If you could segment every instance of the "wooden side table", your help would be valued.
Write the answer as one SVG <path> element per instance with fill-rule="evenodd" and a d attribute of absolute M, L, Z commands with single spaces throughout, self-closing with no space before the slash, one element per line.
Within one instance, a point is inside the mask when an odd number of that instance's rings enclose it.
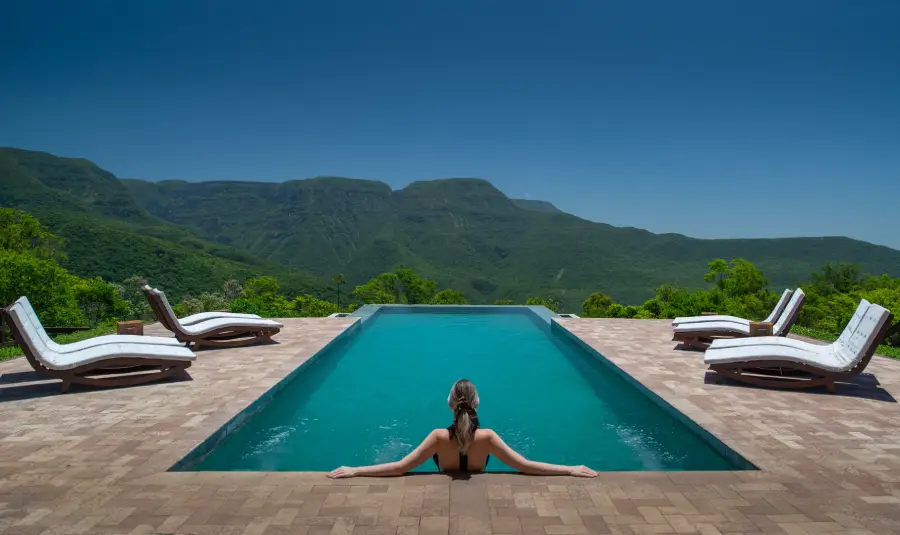
<path fill-rule="evenodd" d="M 769 322 L 750 322 L 750 337 L 765 336 L 773 336 L 773 324 Z"/>
<path fill-rule="evenodd" d="M 134 335 L 143 335 L 143 323 L 138 320 L 129 321 L 117 322 L 117 334 Z"/>

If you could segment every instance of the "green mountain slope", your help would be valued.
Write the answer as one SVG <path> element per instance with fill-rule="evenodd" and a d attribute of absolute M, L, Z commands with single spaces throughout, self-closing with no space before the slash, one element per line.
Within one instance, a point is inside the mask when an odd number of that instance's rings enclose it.
<path fill-rule="evenodd" d="M 511 199 L 514 204 L 521 209 L 541 212 L 558 213 L 563 213 L 556 206 L 549 202 L 545 201 L 529 199 Z"/>
<path fill-rule="evenodd" d="M 279 277 L 288 293 L 323 291 L 322 279 L 342 271 L 352 286 L 402 263 L 445 285 L 462 290 L 475 303 L 507 298 L 519 301 L 533 295 L 556 296 L 571 311 L 592 291 L 603 291 L 624 303 L 644 301 L 663 282 L 699 287 L 709 259 L 743 256 L 764 270 L 776 288 L 799 283 L 828 261 L 858 262 L 865 271 L 900 276 L 900 251 L 840 237 L 751 240 L 702 240 L 592 222 L 558 211 L 550 203 L 510 199 L 483 179 L 450 179 L 416 182 L 397 192 L 381 182 L 340 178 L 318 178 L 280 183 L 163 181 L 120 180 L 87 161 L 13 149 L 0 149 L 0 204 L 30 211 L 68 240 L 68 268 L 80 275 L 100 275 L 116 281 L 137 273 L 177 294 L 216 289 L 225 279 L 267 274 Z"/>
<path fill-rule="evenodd" d="M 590 222 L 565 213 L 510 199 L 486 181 L 474 179 L 449 179 L 415 183 L 395 192 L 383 183 L 339 178 L 318 178 L 280 183 L 230 182 L 203 183 L 123 181 L 142 206 L 155 216 L 192 229 L 211 241 L 238 246 L 264 258 L 324 276 L 343 271 L 352 283 L 358 283 L 401 262 L 444 284 L 463 290 L 472 301 L 487 302 L 500 298 L 520 300 L 532 295 L 555 295 L 572 311 L 592 291 L 602 290 L 621 302 L 639 302 L 651 296 L 653 288 L 664 282 L 699 287 L 709 259 L 743 256 L 763 269 L 776 287 L 799 283 L 828 261 L 858 262 L 866 272 L 900 274 L 900 251 L 841 237 L 739 240 L 701 240 L 673 234 L 658 235 L 646 231 Z"/>
<path fill-rule="evenodd" d="M 136 202 L 132 194 L 116 177 L 83 159 L 59 158 L 46 153 L 0 148 L 0 206 L 22 209 L 35 215 L 56 234 L 66 238 L 67 269 L 80 276 L 101 276 L 108 280 L 119 281 L 136 274 L 147 277 L 152 283 L 168 290 L 176 296 L 220 289 L 223 282 L 231 278 L 241 279 L 266 274 L 276 275 L 289 291 L 321 293 L 323 285 L 311 276 L 223 244 L 210 243 L 191 232 L 151 215 Z"/>

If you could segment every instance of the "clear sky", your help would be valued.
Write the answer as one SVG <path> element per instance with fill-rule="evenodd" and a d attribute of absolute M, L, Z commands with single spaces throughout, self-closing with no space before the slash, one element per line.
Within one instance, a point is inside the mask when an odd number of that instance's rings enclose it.
<path fill-rule="evenodd" d="M 900 249 L 900 2 L 893 0 L 684 1 L 378 0 L 301 2 L 31 0 L 6 4 L 0 34 L 0 144 L 87 158 L 121 177 L 199 180 L 228 179 L 278 181 L 326 174 L 382 180 L 397 188 L 419 178 L 486 177 L 510 196 L 549 200 L 562 209 L 591 220 L 702 237 L 751 237 L 845 235 Z"/>

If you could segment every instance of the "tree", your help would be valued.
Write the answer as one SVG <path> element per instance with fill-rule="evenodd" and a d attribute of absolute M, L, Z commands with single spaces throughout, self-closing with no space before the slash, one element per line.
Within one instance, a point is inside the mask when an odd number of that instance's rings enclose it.
<path fill-rule="evenodd" d="M 733 297 L 757 294 L 765 289 L 769 282 L 764 276 L 762 272 L 758 269 L 750 262 L 742 258 L 732 259 L 731 264 L 724 282 L 724 289 L 728 295 Z"/>
<path fill-rule="evenodd" d="M 275 277 L 267 276 L 259 276 L 261 277 L 252 278 L 247 280 L 244 287 L 243 295 L 249 297 L 259 297 L 268 294 L 277 294 L 280 289 L 280 285 Z"/>
<path fill-rule="evenodd" d="M 859 284 L 860 269 L 858 265 L 842 263 L 828 263 L 822 267 L 821 273 L 815 272 L 812 273 L 813 281 L 813 287 L 820 293 L 826 295 L 834 292 L 845 293 L 849 292 Z"/>
<path fill-rule="evenodd" d="M 243 291 L 243 288 L 240 283 L 236 280 L 227 280 L 223 285 L 223 295 L 226 301 L 230 302 L 239 297 Z"/>
<path fill-rule="evenodd" d="M 332 282 L 335 286 L 336 290 L 336 296 L 337 306 L 339 310 L 341 306 L 341 286 L 346 284 L 346 277 L 342 274 L 337 274 L 332 277 Z"/>
<path fill-rule="evenodd" d="M 90 279 L 79 279 L 74 285 L 74 292 L 75 298 L 85 317 L 91 325 L 95 325 L 104 320 L 115 317 L 127 317 L 130 313 L 132 308 L 130 304 L 122 299 L 117 291 L 117 287 L 97 277 Z"/>
<path fill-rule="evenodd" d="M 138 275 L 134 275 L 124 280 L 119 287 L 120 289 L 120 297 L 126 301 L 130 306 L 130 310 L 129 317 L 141 317 L 148 313 L 149 306 L 143 293 L 142 288 L 149 283 L 146 278 Z"/>
<path fill-rule="evenodd" d="M 430 304 L 439 305 L 464 305 L 469 304 L 464 295 L 461 291 L 449 289 L 445 289 L 436 293 L 432 299 Z"/>
<path fill-rule="evenodd" d="M 77 279 L 53 261 L 42 259 L 27 253 L 20 253 L 7 250 L 0 250 L 0 301 L 5 305 L 11 304 L 21 297 L 26 296 L 36 311 L 42 323 L 46 326 L 85 326 L 85 318 L 75 298 L 74 287 Z"/>
<path fill-rule="evenodd" d="M 66 258 L 62 250 L 65 240 L 50 233 L 36 218 L 29 214 L 18 210 L 7 208 L 0 208 L 0 249 L 21 253 L 26 253 L 41 259 L 58 261 Z"/>
<path fill-rule="evenodd" d="M 527 299 L 525 304 L 533 306 L 543 306 L 549 309 L 554 312 L 559 312 L 559 304 L 551 299 L 545 299 L 537 297 L 532 297 Z"/>
<path fill-rule="evenodd" d="M 709 272 L 704 276 L 704 280 L 709 281 L 714 281 L 716 285 L 719 289 L 724 290 L 724 281 L 727 276 L 728 268 L 728 264 L 725 260 L 720 258 L 721 259 L 716 259 L 708 263 Z"/>
<path fill-rule="evenodd" d="M 315 297 L 307 294 L 308 295 L 298 296 L 294 301 L 294 305 L 301 317 L 326 317 L 339 311 L 338 307 L 333 303 Z"/>
<path fill-rule="evenodd" d="M 583 314 L 586 317 L 604 317 L 609 306 L 613 303 L 613 299 L 607 295 L 601 292 L 594 292 L 585 300 L 582 306 Z"/>
<path fill-rule="evenodd" d="M 398 296 L 396 275 L 392 273 L 384 273 L 357 287 L 352 292 L 353 297 L 359 301 L 368 304 L 392 304 L 397 303 L 397 296 Z"/>
<path fill-rule="evenodd" d="M 495 300 L 493 304 L 496 305 L 513 305 L 516 303 L 512 300 L 504 299 L 497 299 L 499 300 Z"/>
<path fill-rule="evenodd" d="M 434 294 L 437 284 L 436 282 L 417 275 L 413 269 L 405 268 L 401 265 L 396 268 L 394 273 L 404 296 L 406 304 L 426 304 L 430 302 Z M 398 302 L 400 301 L 398 294 Z"/>

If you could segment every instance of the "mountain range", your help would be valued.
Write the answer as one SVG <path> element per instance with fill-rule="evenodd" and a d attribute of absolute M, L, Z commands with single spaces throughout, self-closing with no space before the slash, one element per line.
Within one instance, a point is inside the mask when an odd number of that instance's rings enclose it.
<path fill-rule="evenodd" d="M 763 270 L 775 288 L 798 284 L 827 262 L 857 262 L 865 272 L 900 276 L 900 251 L 844 237 L 706 240 L 597 223 L 562 212 L 550 203 L 529 199 L 510 199 L 486 180 L 465 178 L 415 182 L 398 191 L 379 181 L 329 177 L 281 182 L 198 182 L 119 179 L 86 160 L 56 157 L 50 154 L 9 148 L 0 150 L 0 204 L 31 212 L 68 241 L 67 267 L 77 274 L 119 280 L 138 273 L 176 295 L 218 289 L 224 280 L 260 274 L 276 275 L 288 293 L 307 292 L 323 295 L 330 276 L 343 272 L 351 286 L 403 263 L 444 286 L 462 290 L 471 302 L 484 303 L 499 299 L 521 301 L 530 296 L 553 296 L 573 311 L 590 292 L 603 291 L 622 303 L 637 303 L 651 296 L 653 288 L 663 283 L 701 288 L 707 262 L 715 258 L 745 257 Z"/>

